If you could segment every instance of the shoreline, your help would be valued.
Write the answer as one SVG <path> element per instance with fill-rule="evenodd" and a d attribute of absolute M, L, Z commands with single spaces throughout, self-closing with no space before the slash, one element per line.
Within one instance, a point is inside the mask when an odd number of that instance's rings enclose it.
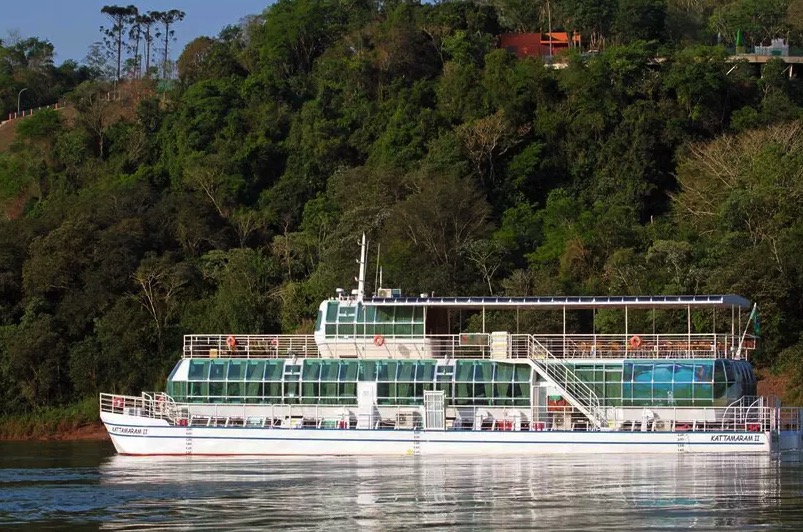
<path fill-rule="evenodd" d="M 75 441 L 110 441 L 110 437 L 101 421 L 74 428 L 41 434 L 37 434 L 26 436 L 12 436 L 0 435 L 0 442 L 52 441 Z"/>

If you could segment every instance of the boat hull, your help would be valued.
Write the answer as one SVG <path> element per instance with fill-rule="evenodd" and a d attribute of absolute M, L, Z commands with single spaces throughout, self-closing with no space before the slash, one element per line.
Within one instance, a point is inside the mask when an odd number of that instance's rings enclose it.
<path fill-rule="evenodd" d="M 260 456 L 265 455 L 521 455 L 592 453 L 768 453 L 774 450 L 771 432 L 661 432 L 575 431 L 474 431 L 322 429 L 288 428 L 172 426 L 165 421 L 119 414 L 104 413 L 102 417 L 117 452 L 124 455 Z"/>

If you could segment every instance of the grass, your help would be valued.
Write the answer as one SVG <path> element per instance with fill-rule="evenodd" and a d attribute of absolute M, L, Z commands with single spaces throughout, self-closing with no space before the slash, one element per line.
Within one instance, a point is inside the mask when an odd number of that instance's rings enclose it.
<path fill-rule="evenodd" d="M 53 438 L 67 435 L 83 427 L 95 425 L 99 422 L 98 405 L 97 398 L 92 397 L 79 402 L 63 406 L 42 408 L 30 413 L 0 416 L 0 439 L 30 439 Z"/>
<path fill-rule="evenodd" d="M 13 141 L 15 137 L 16 127 L 18 120 L 14 120 L 7 123 L 0 127 L 0 152 L 6 151 L 9 147 Z"/>

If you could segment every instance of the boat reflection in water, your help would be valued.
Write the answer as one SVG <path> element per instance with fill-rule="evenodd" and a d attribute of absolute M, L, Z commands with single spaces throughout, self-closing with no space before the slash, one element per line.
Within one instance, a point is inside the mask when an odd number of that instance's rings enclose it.
<path fill-rule="evenodd" d="M 367 530 L 385 530 L 388 525 L 499 529 L 514 527 L 549 529 L 614 529 L 739 527 L 744 530 L 759 527 L 799 529 L 803 526 L 801 503 L 801 463 L 765 455 L 598 456 L 588 455 L 521 458 L 347 457 L 296 459 L 135 458 L 116 455 L 101 467 L 101 487 L 109 491 L 138 495 L 122 502 L 115 516 L 125 522 L 164 526 L 192 523 L 193 527 L 308 526 L 323 528 L 355 526 Z"/>

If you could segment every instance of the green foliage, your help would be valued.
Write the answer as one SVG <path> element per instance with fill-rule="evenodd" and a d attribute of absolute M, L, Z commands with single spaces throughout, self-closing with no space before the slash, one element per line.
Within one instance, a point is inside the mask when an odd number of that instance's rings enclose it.
<path fill-rule="evenodd" d="M 111 86 L 88 80 L 77 65 L 52 66 L 52 47 L 39 39 L 0 47 L 0 103 L 8 109 L 23 86 L 72 89 L 70 113 L 42 112 L 19 123 L 15 144 L 0 156 L 0 354 L 0 400 L 4 412 L 39 412 L 105 391 L 133 393 L 161 387 L 187 333 L 310 332 L 320 300 L 354 284 L 356 243 L 362 233 L 368 234 L 372 262 L 378 253 L 386 286 L 444 295 L 743 293 L 763 307 L 763 364 L 800 368 L 798 339 L 803 331 L 803 274 L 801 91 L 779 60 L 767 62 L 759 79 L 748 65 L 729 62 L 723 48 L 694 46 L 672 51 L 671 45 L 703 38 L 709 17 L 745 7 L 650 0 L 475 3 L 471 2 L 346 4 L 330 0 L 282 0 L 248 22 L 191 42 L 178 60 L 180 83 L 168 94 L 121 101 L 106 96 Z M 498 33 L 517 28 L 541 29 L 551 21 L 556 29 L 576 29 L 599 54 L 568 53 L 566 68 L 554 69 L 494 47 Z M 510 330 L 546 331 L 561 317 L 523 313 L 518 322 L 490 315 L 488 323 Z M 135 22 L 163 47 L 179 17 L 168 13 Z M 617 331 L 623 316 L 601 312 L 597 330 Z M 787 14 L 789 32 L 799 31 Z"/>

